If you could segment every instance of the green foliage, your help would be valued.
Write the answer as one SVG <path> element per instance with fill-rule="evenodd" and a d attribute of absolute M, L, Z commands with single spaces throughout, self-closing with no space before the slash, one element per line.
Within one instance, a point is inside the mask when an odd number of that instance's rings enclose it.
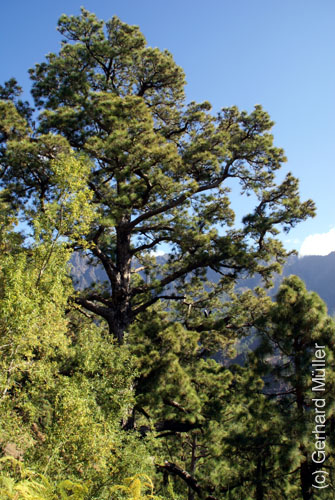
<path fill-rule="evenodd" d="M 67 480 L 63 480 L 57 485 L 50 481 L 45 475 L 37 474 L 31 470 L 27 469 L 22 463 L 10 457 L 5 457 L 0 460 L 5 466 L 8 461 L 13 470 L 4 471 L 0 478 L 0 489 L 1 497 L 5 500 L 85 500 L 89 492 L 89 484 L 74 482 Z"/>
<path fill-rule="evenodd" d="M 63 39 L 60 50 L 30 70 L 36 112 L 19 99 L 21 90 L 14 79 L 0 87 L 0 169 L 2 190 L 0 201 L 0 404 L 0 443 L 3 454 L 15 458 L 16 473 L 2 475 L 2 494 L 9 499 L 67 499 L 154 498 L 151 476 L 166 499 L 247 499 L 299 498 L 310 499 L 303 477 L 309 464 L 307 438 L 310 427 L 311 381 L 309 369 L 314 342 L 326 344 L 329 373 L 327 381 L 327 427 L 334 425 L 334 328 L 320 300 L 293 277 L 285 281 L 274 304 L 261 289 L 236 294 L 236 279 L 259 273 L 268 286 L 288 255 L 278 237 L 280 228 L 286 231 L 315 213 L 313 201 L 300 202 L 297 179 L 290 173 L 279 183 L 275 176 L 286 159 L 283 150 L 274 145 L 271 119 L 259 104 L 249 113 L 232 106 L 212 115 L 210 103 L 185 103 L 184 74 L 168 52 L 149 47 L 139 29 L 121 22 L 116 16 L 105 24 L 83 8 L 79 16 L 61 16 L 58 27 Z M 73 290 L 67 262 L 74 250 L 104 268 L 108 280 L 80 292 Z M 262 339 L 259 346 L 243 367 L 232 363 L 236 341 L 256 334 Z M 242 196 L 252 196 L 256 205 L 237 226 L 229 192 L 239 182 Z M 31 233 L 26 239 L 13 228 L 19 216 Z M 162 260 L 151 254 L 162 244 L 169 244 L 169 256 Z M 207 270 L 220 274 L 218 284 L 209 281 Z M 332 472 L 334 457 L 329 453 L 328 464 Z"/>
<path fill-rule="evenodd" d="M 124 479 L 128 486 L 122 485 L 116 485 L 111 488 L 111 492 L 118 491 L 125 492 L 126 496 L 129 500 L 147 500 L 151 499 L 155 500 L 159 500 L 159 498 L 153 494 L 154 488 L 153 484 L 150 478 L 145 475 L 138 475 Z M 140 481 L 142 477 L 145 481 Z M 149 493 L 145 493 L 145 492 L 149 490 Z M 141 491 L 144 490 L 144 493 Z"/>
<path fill-rule="evenodd" d="M 119 425 L 133 403 L 132 384 L 134 369 L 127 349 L 121 349 L 106 338 L 104 328 L 81 316 L 74 307 L 69 309 L 69 296 L 73 291 L 66 263 L 70 253 L 62 244 L 37 243 L 29 250 L 16 245 L 14 254 L 3 252 L 0 269 L 2 276 L 0 294 L 1 362 L 1 398 L 0 419 L 1 427 L 0 442 L 3 453 L 22 459 L 35 469 L 45 472 L 52 481 L 67 475 L 75 480 L 83 476 L 93 481 L 96 489 L 101 491 L 102 499 L 108 492 L 108 484 L 138 471 L 150 472 L 152 467 L 144 442 L 140 442 L 135 435 L 128 435 L 121 431 Z M 4 239 L 14 245 L 18 241 L 8 235 Z"/>
<path fill-rule="evenodd" d="M 252 357 L 251 361 L 256 371 L 262 375 L 266 382 L 264 392 L 267 396 L 272 407 L 271 422 L 276 422 L 277 429 L 282 436 L 278 441 L 281 449 L 275 452 L 277 457 L 270 458 L 273 464 L 280 458 L 280 462 L 276 467 L 281 469 L 282 475 L 286 482 L 286 489 L 283 484 L 276 487 L 286 494 L 295 494 L 294 498 L 329 498 L 330 489 L 314 493 L 312 485 L 314 471 L 320 468 L 312 459 L 316 437 L 313 433 L 316 423 L 313 399 L 320 397 L 320 393 L 315 391 L 316 383 L 314 378 L 317 372 L 312 360 L 315 360 L 316 345 L 322 346 L 325 354 L 325 365 L 324 390 L 321 394 L 324 400 L 325 430 L 328 444 L 325 465 L 331 477 L 334 473 L 334 463 L 332 455 L 332 423 L 334 418 L 335 404 L 334 396 L 335 370 L 334 354 L 335 350 L 334 337 L 335 322 L 327 315 L 326 305 L 315 292 L 308 292 L 302 280 L 295 275 L 284 279 L 276 297 L 276 301 L 271 306 L 268 314 L 260 320 L 258 325 L 262 340 Z M 268 477 L 276 477 L 275 466 L 264 463 L 264 475 Z M 269 445 L 269 438 L 264 441 L 264 445 Z"/>
<path fill-rule="evenodd" d="M 22 463 L 9 457 L 0 459 L 0 463 L 10 462 L 14 470 L 14 474 L 9 472 L 0 475 L 0 492 L 2 500 L 87 500 L 92 497 L 94 488 L 91 481 L 72 481 L 68 479 L 63 480 L 57 483 L 51 481 L 47 476 L 33 472 L 24 467 Z M 126 498 L 130 500 L 159 500 L 160 497 L 153 495 L 154 487 L 150 478 L 144 474 L 138 474 L 129 478 L 125 478 L 125 485 L 115 485 L 109 489 L 111 493 L 120 492 L 122 498 Z"/>
<path fill-rule="evenodd" d="M 136 317 L 163 297 L 168 301 L 182 300 L 185 294 L 194 302 L 202 300 L 202 307 L 212 308 L 212 299 L 231 291 L 238 276 L 259 272 L 266 280 L 283 263 L 287 253 L 276 236 L 280 227 L 287 231 L 298 222 L 314 214 L 313 201 L 301 202 L 298 193 L 298 181 L 289 173 L 281 184 L 276 182 L 276 173 L 286 159 L 283 150 L 274 146 L 271 130 L 273 122 L 259 104 L 250 114 L 235 107 L 224 108 L 215 117 L 209 103 L 185 103 L 183 71 L 175 63 L 170 53 L 149 47 L 137 27 L 127 25 L 115 17 L 105 24 L 83 8 L 80 16 L 62 16 L 57 27 L 64 39 L 59 53 L 49 54 L 44 62 L 30 70 L 35 104 L 40 110 L 37 129 L 32 132 L 22 121 L 22 115 L 15 100 L 18 90 L 13 82 L 4 87 L 2 106 L 9 108 L 0 125 L 3 131 L 2 182 L 10 191 L 13 205 L 19 205 L 31 222 L 32 207 L 47 224 L 50 232 L 65 236 L 75 249 L 88 252 L 92 258 L 103 265 L 108 277 L 108 287 L 76 297 L 77 303 L 106 321 L 111 334 L 121 343 L 127 330 Z M 243 218 L 242 229 L 234 225 L 234 212 L 229 200 L 230 182 L 234 179 L 241 184 L 241 195 L 253 194 L 256 201 L 255 209 Z M 165 266 L 147 255 L 162 243 L 168 243 L 172 250 Z M 205 292 L 207 267 L 223 274 L 218 286 L 211 285 L 211 293 Z M 146 282 L 133 279 L 132 266 L 136 263 L 145 268 Z M 171 288 L 178 290 L 178 294 L 170 294 Z"/>

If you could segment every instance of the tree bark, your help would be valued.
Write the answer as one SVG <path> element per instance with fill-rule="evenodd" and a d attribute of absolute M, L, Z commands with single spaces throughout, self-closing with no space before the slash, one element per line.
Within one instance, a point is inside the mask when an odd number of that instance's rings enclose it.
<path fill-rule="evenodd" d="M 116 269 L 111 283 L 112 289 L 112 293 L 111 300 L 113 313 L 109 322 L 110 333 L 114 336 L 121 346 L 124 341 L 124 335 L 126 330 L 132 321 L 131 294 L 130 286 L 131 282 L 131 269 L 132 257 L 130 245 L 131 237 L 128 225 L 130 219 L 129 216 L 124 216 L 121 223 L 117 226 L 116 231 L 117 242 L 116 247 Z"/>
<path fill-rule="evenodd" d="M 264 472 L 264 460 L 262 454 L 260 454 L 257 461 L 257 469 L 256 496 L 256 500 L 263 500 L 264 498 L 263 474 Z"/>
<path fill-rule="evenodd" d="M 191 453 L 190 473 L 194 478 L 196 466 L 196 456 L 197 440 L 195 435 L 192 436 Z M 194 500 L 195 498 L 195 491 L 189 486 L 188 496 L 188 500 Z"/>
<path fill-rule="evenodd" d="M 312 469 L 309 462 L 308 457 L 308 453 L 302 442 L 299 447 L 302 454 L 304 458 L 300 466 L 300 481 L 302 496 L 303 500 L 310 500 L 313 498 L 312 479 Z M 299 416 L 302 422 L 304 418 L 305 397 L 304 399 L 304 387 L 303 383 L 302 374 L 301 362 L 299 356 L 295 356 L 294 360 L 295 370 L 297 378 L 297 381 L 295 389 L 296 391 L 296 402 Z M 294 348 L 296 353 L 300 352 L 300 347 L 296 340 L 294 343 Z"/>

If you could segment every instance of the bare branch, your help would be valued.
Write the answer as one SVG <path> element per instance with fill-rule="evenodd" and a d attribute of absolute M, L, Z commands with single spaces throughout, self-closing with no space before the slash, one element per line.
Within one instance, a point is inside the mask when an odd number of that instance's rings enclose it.
<path fill-rule="evenodd" d="M 174 407 L 178 409 L 184 413 L 189 413 L 188 410 L 187 410 L 183 407 L 177 402 L 173 400 L 165 399 L 164 398 L 163 402 L 168 405 Z"/>
<path fill-rule="evenodd" d="M 195 478 L 185 470 L 184 470 L 175 464 L 167 461 L 165 461 L 164 465 L 156 464 L 156 468 L 162 472 L 167 472 L 171 474 L 179 477 L 194 491 L 200 496 L 202 496 L 202 490 L 199 485 Z"/>
<path fill-rule="evenodd" d="M 147 269 L 149 267 L 147 266 L 141 266 L 133 270 L 131 270 L 131 273 L 134 274 L 138 273 Z"/>
<path fill-rule="evenodd" d="M 134 255 L 139 252 L 142 251 L 151 249 L 161 242 L 166 241 L 170 241 L 171 239 L 170 237 L 166 236 L 162 236 L 154 239 L 151 243 L 145 244 L 142 245 L 131 250 L 131 254 Z"/>

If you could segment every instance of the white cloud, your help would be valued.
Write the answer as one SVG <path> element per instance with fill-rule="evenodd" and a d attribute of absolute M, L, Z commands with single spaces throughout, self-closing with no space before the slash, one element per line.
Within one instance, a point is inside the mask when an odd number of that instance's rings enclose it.
<path fill-rule="evenodd" d="M 310 235 L 306 237 L 301 246 L 299 254 L 300 256 L 311 255 L 327 255 L 333 251 L 335 251 L 335 229 L 334 227 L 327 232 L 328 233 L 323 233 Z"/>

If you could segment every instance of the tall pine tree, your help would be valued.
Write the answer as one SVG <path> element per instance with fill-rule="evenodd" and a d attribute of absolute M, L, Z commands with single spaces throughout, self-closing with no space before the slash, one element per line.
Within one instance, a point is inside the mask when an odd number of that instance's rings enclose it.
<path fill-rule="evenodd" d="M 34 125 L 29 107 L 18 99 L 19 89 L 13 81 L 7 83 L 0 92 L 2 112 L 0 125 L 2 146 L 1 153 L 2 183 L 11 190 L 13 203 L 24 209 L 27 205 L 41 211 L 46 202 L 57 201 L 59 177 L 54 175 L 53 162 L 60 156 L 81 155 L 90 167 L 85 179 L 94 214 L 88 230 L 79 234 L 69 228 L 65 235 L 74 248 L 84 251 L 104 267 L 109 281 L 105 289 L 92 290 L 75 299 L 78 305 L 106 320 L 112 335 L 121 343 L 129 326 L 141 313 L 160 300 L 179 301 L 189 308 L 184 291 L 192 274 L 204 281 L 207 267 L 222 274 L 222 278 L 210 297 L 221 294 L 240 276 L 260 272 L 265 278 L 283 262 L 287 253 L 275 236 L 280 226 L 286 230 L 315 213 L 312 201 L 301 203 L 298 194 L 298 181 L 290 174 L 279 184 L 274 177 L 285 160 L 283 150 L 274 146 L 270 131 L 273 123 L 260 105 L 249 114 L 234 107 L 224 108 L 217 114 L 212 114 L 209 102 L 185 104 L 184 73 L 175 63 L 169 52 L 149 47 L 138 28 L 122 23 L 116 16 L 105 24 L 83 8 L 80 16 L 62 16 L 57 27 L 64 38 L 59 54 L 48 54 L 47 60 L 30 71 L 35 105 L 41 110 Z M 233 180 L 240 182 L 242 196 L 254 194 L 257 199 L 254 211 L 244 216 L 242 227 L 234 226 L 234 211 L 230 205 L 229 192 Z M 162 243 L 169 244 L 169 259 L 163 266 L 149 255 Z M 146 280 L 133 279 L 140 268 L 146 273 Z M 212 307 L 205 295 L 201 306 L 208 311 Z M 188 294 L 192 305 L 195 300 L 194 294 Z"/>

